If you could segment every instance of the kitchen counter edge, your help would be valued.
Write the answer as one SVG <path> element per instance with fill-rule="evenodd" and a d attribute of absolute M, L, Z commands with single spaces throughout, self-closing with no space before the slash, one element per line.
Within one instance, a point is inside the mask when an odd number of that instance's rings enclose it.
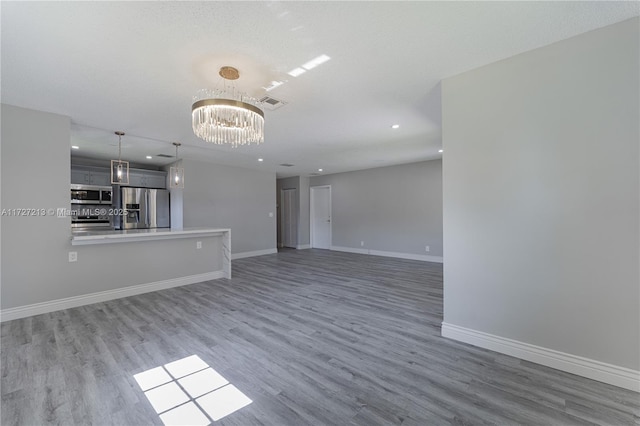
<path fill-rule="evenodd" d="M 218 236 L 230 233 L 230 228 L 188 228 L 182 229 L 160 228 L 155 229 L 139 229 L 125 230 L 103 231 L 88 231 L 72 232 L 71 239 L 71 245 L 82 245 L 131 242 L 142 241 L 155 241 L 165 239 L 188 238 Z"/>

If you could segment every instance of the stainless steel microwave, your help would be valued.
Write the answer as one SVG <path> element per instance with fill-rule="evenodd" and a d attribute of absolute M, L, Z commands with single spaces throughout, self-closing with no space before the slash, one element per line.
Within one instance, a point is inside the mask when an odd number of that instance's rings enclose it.
<path fill-rule="evenodd" d="M 112 187 L 108 186 L 82 185 L 78 184 L 71 184 L 71 204 L 112 204 Z"/>

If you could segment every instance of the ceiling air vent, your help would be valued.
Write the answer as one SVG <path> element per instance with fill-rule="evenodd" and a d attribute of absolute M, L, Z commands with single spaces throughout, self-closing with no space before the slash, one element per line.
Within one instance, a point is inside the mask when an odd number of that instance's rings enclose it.
<path fill-rule="evenodd" d="M 271 110 L 275 110 L 287 104 L 286 102 L 279 100 L 269 96 L 265 96 L 258 101 L 263 104 L 267 109 Z"/>
<path fill-rule="evenodd" d="M 281 164 L 280 165 L 280 166 L 285 167 L 292 167 L 295 165 L 287 163 L 283 163 Z"/>
<path fill-rule="evenodd" d="M 156 157 L 168 158 L 172 158 L 175 156 L 164 154 L 157 154 Z"/>

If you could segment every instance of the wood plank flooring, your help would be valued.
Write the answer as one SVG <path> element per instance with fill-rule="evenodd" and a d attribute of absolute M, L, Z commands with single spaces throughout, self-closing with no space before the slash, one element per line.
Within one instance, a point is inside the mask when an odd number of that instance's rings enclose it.
<path fill-rule="evenodd" d="M 602 425 L 640 425 L 640 394 L 439 337 L 442 314 L 442 268 L 439 264 L 319 250 L 287 250 L 277 254 L 239 260 L 233 263 L 233 279 L 211 281 L 2 323 L 1 330 L 1 425 L 144 425 L 163 424 L 135 380 L 133 375 L 196 354 L 254 402 L 214 423 L 224 425 L 473 425 L 477 424 Z"/>

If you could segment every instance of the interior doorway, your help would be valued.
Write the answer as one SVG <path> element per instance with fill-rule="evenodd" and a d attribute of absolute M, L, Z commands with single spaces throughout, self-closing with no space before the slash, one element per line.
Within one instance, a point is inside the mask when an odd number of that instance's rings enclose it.
<path fill-rule="evenodd" d="M 297 234 L 298 222 L 296 203 L 297 189 L 281 189 L 281 246 L 283 247 L 296 248 L 298 238 Z"/>
<path fill-rule="evenodd" d="M 331 185 L 325 185 L 323 186 L 315 186 L 310 188 L 310 230 L 311 248 L 331 249 L 332 236 L 331 213 Z"/>

